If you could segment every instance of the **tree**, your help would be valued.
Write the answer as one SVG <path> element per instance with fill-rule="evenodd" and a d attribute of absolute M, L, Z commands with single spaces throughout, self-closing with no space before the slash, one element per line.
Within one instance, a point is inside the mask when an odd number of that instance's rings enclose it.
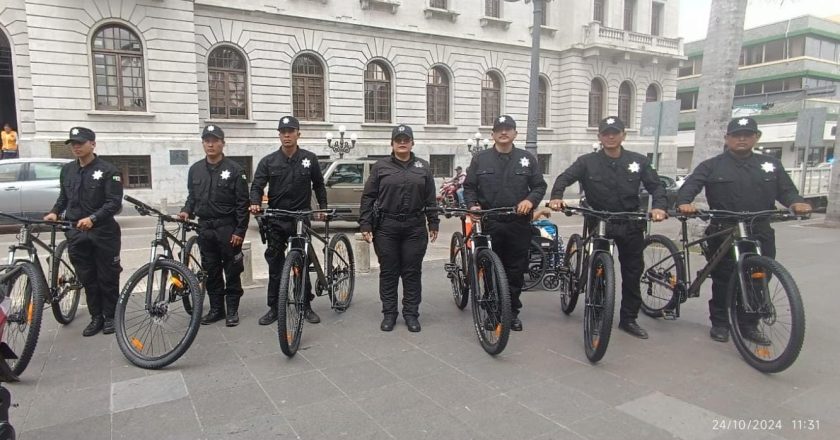
<path fill-rule="evenodd" d="M 838 122 L 835 129 L 834 154 L 835 158 L 831 170 L 831 178 L 828 197 L 828 202 L 825 219 L 825 223 L 834 227 L 840 227 L 840 166 L 837 162 L 838 151 L 840 148 L 840 115 L 838 115 Z"/>

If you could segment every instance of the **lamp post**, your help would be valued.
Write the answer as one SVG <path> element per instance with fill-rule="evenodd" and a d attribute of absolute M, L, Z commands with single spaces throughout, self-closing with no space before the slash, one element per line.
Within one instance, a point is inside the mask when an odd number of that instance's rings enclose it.
<path fill-rule="evenodd" d="M 479 152 L 488 148 L 490 143 L 489 139 L 482 139 L 480 133 L 476 132 L 473 138 L 467 139 L 466 144 L 468 151 L 474 156 L 478 154 Z"/>
<path fill-rule="evenodd" d="M 357 135 L 353 133 L 349 135 L 350 141 L 345 141 L 346 126 L 339 126 L 339 139 L 334 140 L 332 132 L 327 132 L 325 135 L 325 139 L 329 148 L 334 152 L 339 154 L 339 158 L 343 158 L 343 155 L 348 153 L 355 147 L 357 140 Z"/>

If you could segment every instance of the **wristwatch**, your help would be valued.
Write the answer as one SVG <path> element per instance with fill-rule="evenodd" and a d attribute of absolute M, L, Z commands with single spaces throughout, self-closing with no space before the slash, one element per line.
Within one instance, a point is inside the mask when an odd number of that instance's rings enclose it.
<path fill-rule="evenodd" d="M 95 224 L 97 220 L 97 216 L 95 214 L 91 214 L 88 218 L 89 218 L 91 222 Z"/>

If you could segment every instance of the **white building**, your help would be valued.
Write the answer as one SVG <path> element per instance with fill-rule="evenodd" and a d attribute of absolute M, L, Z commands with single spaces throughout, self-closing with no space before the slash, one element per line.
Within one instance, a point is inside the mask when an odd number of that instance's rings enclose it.
<path fill-rule="evenodd" d="M 0 116 L 18 126 L 23 156 L 56 156 L 68 153 L 62 143 L 72 125 L 88 126 L 97 132 L 97 152 L 123 168 L 123 182 L 135 195 L 151 200 L 182 201 L 186 190 L 184 179 L 189 164 L 203 157 L 199 136 L 201 126 L 209 122 L 225 128 L 228 139 L 226 152 L 250 167 L 277 146 L 276 126 L 279 116 L 293 113 L 302 120 L 302 145 L 325 157 L 331 155 L 323 136 L 344 126 L 359 137 L 351 156 L 388 154 L 390 129 L 397 122 L 414 126 L 418 156 L 429 158 L 438 175 L 451 175 L 453 166 L 469 163 L 465 142 L 477 131 L 488 138 L 492 117 L 503 112 L 516 118 L 520 126 L 519 146 L 525 143 L 529 81 L 531 4 L 493 0 L 53 0 L 3 0 L 0 13 Z M 539 152 L 547 177 L 553 178 L 579 154 L 590 151 L 597 134 L 592 122 L 609 114 L 618 114 L 629 121 L 627 148 L 651 153 L 652 139 L 639 137 L 638 128 L 644 101 L 675 97 L 682 44 L 677 37 L 677 0 L 583 0 L 571 2 L 550 2 L 542 32 Z M 661 167 L 666 174 L 676 169 L 675 138 L 664 139 Z"/>

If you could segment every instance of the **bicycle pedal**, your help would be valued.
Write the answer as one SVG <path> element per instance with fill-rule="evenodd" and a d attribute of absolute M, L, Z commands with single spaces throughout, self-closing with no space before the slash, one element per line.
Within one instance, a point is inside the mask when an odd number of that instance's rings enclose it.
<path fill-rule="evenodd" d="M 672 310 L 663 310 L 662 313 L 662 318 L 665 320 L 676 320 L 677 318 L 676 313 Z"/>

